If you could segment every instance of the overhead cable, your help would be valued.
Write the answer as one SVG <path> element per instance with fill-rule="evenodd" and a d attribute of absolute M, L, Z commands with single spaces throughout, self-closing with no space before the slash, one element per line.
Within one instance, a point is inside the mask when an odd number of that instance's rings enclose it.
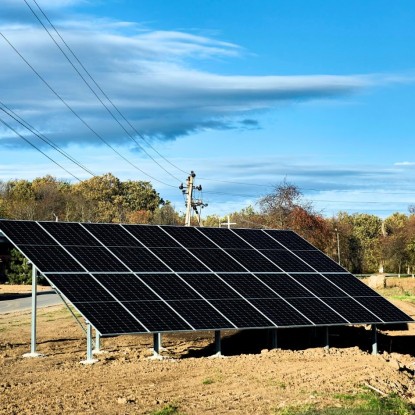
<path fill-rule="evenodd" d="M 147 173 L 141 169 L 129 160 L 117 150 L 110 144 L 98 133 L 75 111 L 51 86 L 40 74 L 24 57 L 17 49 L 1 31 L 0 35 L 20 57 L 32 70 L 38 77 L 48 88 L 83 124 L 100 140 L 109 148 L 114 152 L 121 158 L 130 165 L 134 168 L 153 180 L 164 185 L 175 188 L 176 186 L 170 184 L 160 180 Z"/>

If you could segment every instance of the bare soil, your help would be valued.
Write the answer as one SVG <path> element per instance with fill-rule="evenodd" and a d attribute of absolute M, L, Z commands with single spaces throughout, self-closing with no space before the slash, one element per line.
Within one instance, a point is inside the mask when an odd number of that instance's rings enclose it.
<path fill-rule="evenodd" d="M 324 330 L 279 330 L 279 350 L 268 350 L 269 340 L 266 330 L 223 332 L 223 352 L 226 358 L 208 358 L 214 353 L 212 332 L 167 334 L 163 336 L 164 360 L 151 360 L 152 335 L 110 337 L 102 341 L 103 354 L 97 355 L 98 363 L 91 365 L 79 364 L 86 356 L 86 342 L 85 335 L 67 310 L 59 305 L 40 310 L 38 314 L 38 352 L 45 354 L 44 358 L 23 358 L 22 355 L 30 350 L 30 312 L 0 315 L 0 414 L 148 414 L 160 410 L 167 405 L 178 406 L 180 414 L 277 414 L 283 407 L 312 404 L 322 407 L 338 407 L 342 405 L 341 396 L 360 393 L 364 387 L 376 388 L 384 394 L 395 393 L 415 403 L 414 363 L 415 357 L 415 326 L 382 328 L 378 337 L 380 354 L 376 356 L 371 355 L 371 337 L 369 326 L 330 328 L 330 350 L 324 350 Z M 415 318 L 415 306 L 408 302 L 395 302 L 404 311 Z"/>

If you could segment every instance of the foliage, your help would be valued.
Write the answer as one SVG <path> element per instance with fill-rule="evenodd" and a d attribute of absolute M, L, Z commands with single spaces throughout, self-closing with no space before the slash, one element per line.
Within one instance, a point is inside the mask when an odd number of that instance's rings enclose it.
<path fill-rule="evenodd" d="M 151 415 L 180 415 L 180 413 L 178 407 L 175 405 L 173 405 L 169 404 L 165 406 L 160 410 L 155 411 L 150 414 Z"/>
<path fill-rule="evenodd" d="M 10 253 L 10 261 L 7 267 L 6 272 L 7 277 L 9 283 L 14 284 L 30 284 L 32 272 L 31 271 L 31 265 L 29 265 L 28 261 L 18 250 L 13 248 Z"/>
<path fill-rule="evenodd" d="M 340 395 L 337 397 L 341 402 L 341 407 L 333 407 L 319 408 L 315 405 L 307 405 L 299 407 L 290 407 L 275 411 L 275 415 L 408 415 L 413 414 L 413 409 L 410 404 L 406 403 L 403 399 L 396 395 L 390 395 L 381 397 L 371 392 L 364 392 L 356 395 Z"/>

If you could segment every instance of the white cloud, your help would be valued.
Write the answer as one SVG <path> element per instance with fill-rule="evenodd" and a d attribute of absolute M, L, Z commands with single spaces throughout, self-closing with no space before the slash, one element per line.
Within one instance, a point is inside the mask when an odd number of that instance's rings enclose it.
<path fill-rule="evenodd" d="M 405 161 L 401 162 L 397 162 L 393 164 L 396 166 L 415 166 L 415 162 Z"/>

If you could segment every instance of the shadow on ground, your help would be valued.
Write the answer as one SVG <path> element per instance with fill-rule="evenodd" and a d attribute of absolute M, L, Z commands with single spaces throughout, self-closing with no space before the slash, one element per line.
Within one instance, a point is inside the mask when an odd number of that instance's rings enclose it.
<path fill-rule="evenodd" d="M 271 349 L 271 332 L 268 330 L 243 330 L 237 332 L 225 334 L 222 339 L 222 354 L 229 356 L 244 354 L 260 354 L 262 349 Z M 324 347 L 326 343 L 326 330 L 323 326 L 318 328 L 278 329 L 277 347 L 284 350 L 302 350 L 319 347 Z M 344 348 L 357 347 L 363 351 L 370 353 L 372 350 L 372 333 L 369 326 L 344 326 L 342 327 L 330 327 L 329 332 L 329 341 L 330 347 L 337 348 Z M 392 352 L 415 355 L 415 336 L 405 335 L 391 335 L 378 331 L 377 339 L 379 352 Z M 205 347 L 200 349 L 189 349 L 183 357 L 206 357 L 212 355 L 216 352 L 213 337 L 212 343 Z M 406 325 L 395 328 L 401 330 L 405 329 Z M 391 325 L 386 328 L 391 331 Z"/>

